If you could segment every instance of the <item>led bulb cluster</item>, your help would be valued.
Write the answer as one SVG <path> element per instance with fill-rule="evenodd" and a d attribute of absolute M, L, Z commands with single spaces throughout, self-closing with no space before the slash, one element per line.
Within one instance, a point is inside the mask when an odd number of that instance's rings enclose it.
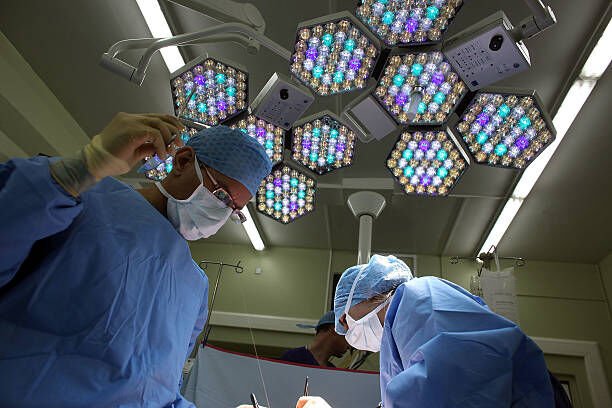
<path fill-rule="evenodd" d="M 365 87 L 367 80 L 370 76 L 379 53 L 379 49 L 357 25 L 348 16 L 338 19 L 332 19 L 325 23 L 303 26 L 299 28 L 292 58 L 291 72 L 302 82 L 316 93 L 321 96 L 345 92 Z"/>
<path fill-rule="evenodd" d="M 319 174 L 323 174 L 339 168 L 352 165 L 355 142 L 355 133 L 328 113 L 320 116 L 293 127 L 292 148 L 292 156 L 294 160 Z"/>
<path fill-rule="evenodd" d="M 265 149 L 266 153 L 274 165 L 278 164 L 282 160 L 282 156 L 284 147 L 284 129 L 269 123 L 253 115 L 249 115 L 245 118 L 241 119 L 229 127 L 236 128 L 251 137 L 255 138 Z"/>
<path fill-rule="evenodd" d="M 258 211 L 282 223 L 287 224 L 304 215 L 314 210 L 315 180 L 296 170 L 286 165 L 279 165 L 273 169 L 272 173 L 263 180 L 259 188 L 256 199 Z"/>
<path fill-rule="evenodd" d="M 443 56 L 440 51 L 435 51 L 415 54 L 397 55 L 390 57 L 374 94 L 383 107 L 401 124 L 426 125 L 440 125 L 446 122 L 458 103 L 467 92 L 467 87 Z M 412 104 L 411 95 L 415 92 L 422 94 L 422 99 L 417 108 L 417 113 L 413 120 L 409 121 L 408 112 Z"/>
<path fill-rule="evenodd" d="M 175 113 L 177 117 L 190 121 L 198 125 L 214 126 L 229 119 L 246 110 L 248 99 L 248 77 L 246 72 L 211 58 L 208 58 L 186 70 L 171 81 Z"/>
<path fill-rule="evenodd" d="M 152 157 L 145 157 L 144 161 L 145 163 L 137 172 L 144 174 L 145 177 L 151 180 L 160 181 L 164 179 L 172 171 L 173 165 L 173 158 L 177 147 L 175 144 L 171 144 L 169 154 L 166 160 L 162 161 L 157 154 Z M 187 126 L 180 136 L 183 143 L 184 144 L 199 131 L 198 130 Z"/>
<path fill-rule="evenodd" d="M 429 131 L 427 132 L 403 132 L 387 160 L 387 167 L 403 187 L 405 192 L 409 194 L 417 194 L 435 196 L 444 196 L 448 194 L 465 170 L 468 164 L 467 160 L 462 155 L 455 142 L 446 131 Z"/>
<path fill-rule="evenodd" d="M 398 45 L 410 45 L 442 41 L 442 35 L 462 4 L 462 0 L 362 0 L 356 12 L 357 16 L 381 39 L 390 46 Z"/>
<path fill-rule="evenodd" d="M 484 92 L 476 95 L 470 103 L 461 120 L 456 127 L 468 147 L 476 162 L 496 166 L 523 169 L 543 150 L 551 143 L 554 138 L 552 124 L 545 118 L 534 94 L 498 93 L 488 93 Z"/>

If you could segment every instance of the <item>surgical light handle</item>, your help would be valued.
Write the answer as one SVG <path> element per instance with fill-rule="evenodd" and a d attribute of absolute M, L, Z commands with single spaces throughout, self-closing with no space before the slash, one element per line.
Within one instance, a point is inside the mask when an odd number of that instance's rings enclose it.
<path fill-rule="evenodd" d="M 267 48 L 287 61 L 291 60 L 291 52 L 253 28 L 241 23 L 224 23 L 196 32 L 183 34 L 166 38 L 138 39 L 122 40 L 112 45 L 107 52 L 102 55 L 101 66 L 141 86 L 143 82 L 150 62 L 154 54 L 161 49 L 169 46 L 186 45 L 203 42 L 218 41 L 227 40 L 236 41 L 244 39 L 244 41 L 240 41 L 243 45 L 255 41 Z M 118 54 L 126 50 L 146 49 L 135 67 L 117 58 Z"/>

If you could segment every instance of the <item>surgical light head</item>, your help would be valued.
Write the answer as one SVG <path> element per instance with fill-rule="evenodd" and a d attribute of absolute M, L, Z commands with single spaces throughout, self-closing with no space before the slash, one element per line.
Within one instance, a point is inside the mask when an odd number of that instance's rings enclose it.
<path fill-rule="evenodd" d="M 365 24 L 382 40 L 389 46 L 401 45 L 411 45 L 440 42 L 443 34 L 454 17 L 463 4 L 463 0 L 432 0 L 428 1 L 418 0 L 361 0 L 356 12 L 357 17 Z"/>
<path fill-rule="evenodd" d="M 536 91 L 515 91 L 511 89 L 490 89 L 479 92 L 469 104 L 455 128 L 467 145 L 471 154 L 476 162 L 493 166 L 508 168 L 523 169 L 553 141 L 555 132 L 552 122 L 544 110 Z"/>
<path fill-rule="evenodd" d="M 405 193 L 412 194 L 435 196 L 446 196 L 455 185 L 468 166 L 469 162 L 452 135 L 445 131 L 403 132 L 387 160 L 387 167 L 403 188 Z"/>
<path fill-rule="evenodd" d="M 292 159 L 321 175 L 342 167 L 346 167 L 352 164 L 355 145 L 355 133 L 341 122 L 332 112 L 324 111 L 301 121 L 293 127 L 292 136 Z"/>
<path fill-rule="evenodd" d="M 343 12 L 304 22 L 299 25 L 292 58 L 291 71 L 294 76 L 317 94 L 322 96 L 346 92 L 365 87 L 368 79 L 371 75 L 380 52 L 378 40 L 349 13 Z"/>
<path fill-rule="evenodd" d="M 382 76 L 374 93 L 379 102 L 399 124 L 424 125 L 440 125 L 446 122 L 457 105 L 467 92 L 467 87 L 444 57 L 440 51 L 429 51 L 431 52 L 412 53 L 391 56 L 387 62 Z"/>
<path fill-rule="evenodd" d="M 176 116 L 198 128 L 202 128 L 204 125 L 213 126 L 226 121 L 246 110 L 248 101 L 248 75 L 245 69 L 240 68 L 237 64 L 229 64 L 213 58 L 206 57 L 191 62 L 176 72 L 171 81 L 174 109 Z"/>
<path fill-rule="evenodd" d="M 287 224 L 313 211 L 314 210 L 315 180 L 300 172 L 286 165 L 281 164 L 273 169 L 272 173 L 265 178 L 261 183 L 256 197 L 257 209 L 259 212 L 283 224 Z"/>

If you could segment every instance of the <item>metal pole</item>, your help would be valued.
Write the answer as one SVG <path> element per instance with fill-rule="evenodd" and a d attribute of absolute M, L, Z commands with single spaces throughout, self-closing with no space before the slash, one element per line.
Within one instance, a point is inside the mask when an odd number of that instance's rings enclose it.
<path fill-rule="evenodd" d="M 199 265 L 217 264 L 219 267 L 218 274 L 216 278 L 210 305 L 208 312 L 207 318 L 204 329 L 204 337 L 202 343 L 203 348 L 207 343 L 208 339 L 211 329 L 211 318 L 213 310 L 216 297 L 220 283 L 223 266 L 227 266 L 234 267 L 238 273 L 241 273 L 243 269 L 240 265 L 240 261 L 235 265 L 225 264 L 222 262 L 218 262 L 200 261 Z"/>
<path fill-rule="evenodd" d="M 373 217 L 368 214 L 364 214 L 359 217 L 360 223 L 359 228 L 358 257 L 357 264 L 365 264 L 369 262 L 371 254 L 372 229 L 373 223 Z"/>

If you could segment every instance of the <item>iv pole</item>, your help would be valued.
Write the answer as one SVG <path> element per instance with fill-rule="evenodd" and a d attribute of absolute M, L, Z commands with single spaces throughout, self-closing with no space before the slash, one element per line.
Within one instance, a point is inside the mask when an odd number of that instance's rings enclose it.
<path fill-rule="evenodd" d="M 211 329 L 211 318 L 213 309 L 221 278 L 222 271 L 224 266 L 233 267 L 237 273 L 243 273 L 243 268 L 240 264 L 240 260 L 236 265 L 230 264 L 226 264 L 222 262 L 210 261 L 204 260 L 199 263 L 199 266 L 206 270 L 207 265 L 219 265 L 218 272 L 213 290 L 211 301 L 205 326 L 203 330 L 204 334 L 204 337 L 202 341 L 202 347 L 206 346 Z"/>

